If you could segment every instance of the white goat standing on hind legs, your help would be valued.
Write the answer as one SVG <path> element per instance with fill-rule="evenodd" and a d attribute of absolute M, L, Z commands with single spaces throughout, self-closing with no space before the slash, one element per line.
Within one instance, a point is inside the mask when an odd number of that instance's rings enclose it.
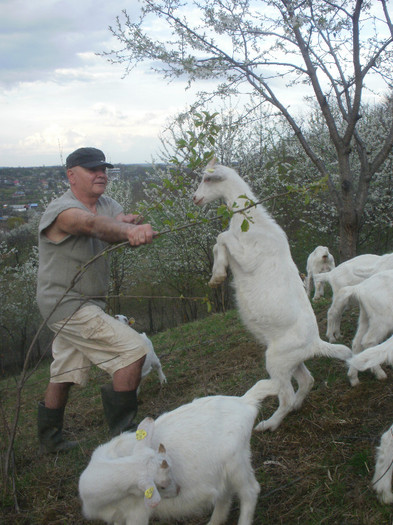
<path fill-rule="evenodd" d="M 231 268 L 239 313 L 245 325 L 259 342 L 266 345 L 266 369 L 270 376 L 279 382 L 279 407 L 269 419 L 258 424 L 256 430 L 275 430 L 290 411 L 299 409 L 315 381 L 303 361 L 316 356 L 336 357 L 345 361 L 352 355 L 350 349 L 343 345 L 335 345 L 321 340 L 316 319 L 297 268 L 291 256 L 286 234 L 260 204 L 247 210 L 249 225 L 248 231 L 242 231 L 243 213 L 235 213 L 231 219 L 229 229 L 219 235 L 213 250 L 214 262 L 210 286 L 219 286 L 227 276 L 227 266 Z M 194 203 L 200 206 L 222 198 L 230 209 L 246 207 L 248 203 L 257 201 L 250 188 L 234 170 L 211 161 L 206 168 L 201 182 L 193 197 Z M 298 389 L 296 393 L 291 383 L 292 376 L 298 382 Z"/>

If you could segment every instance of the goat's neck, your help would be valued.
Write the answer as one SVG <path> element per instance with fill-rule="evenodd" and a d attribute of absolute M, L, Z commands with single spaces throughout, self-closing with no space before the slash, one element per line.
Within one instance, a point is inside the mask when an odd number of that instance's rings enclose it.
<path fill-rule="evenodd" d="M 263 224 L 266 231 L 272 227 L 275 229 L 278 227 L 275 221 L 261 204 L 249 207 L 251 203 L 257 203 L 258 199 L 253 193 L 251 189 L 243 180 L 238 184 L 233 184 L 225 197 L 225 202 L 229 209 L 233 210 L 235 212 L 244 208 L 248 208 L 244 215 L 241 213 L 235 213 L 231 220 L 231 227 L 237 229 L 240 223 L 246 218 L 250 220 L 251 224 Z M 246 198 L 240 198 L 240 196 L 246 196 Z"/>
<path fill-rule="evenodd" d="M 249 206 L 250 202 L 258 202 L 250 187 L 245 183 L 241 184 L 235 185 L 228 189 L 227 193 L 224 197 L 225 202 L 229 209 L 235 211 L 243 208 Z"/>

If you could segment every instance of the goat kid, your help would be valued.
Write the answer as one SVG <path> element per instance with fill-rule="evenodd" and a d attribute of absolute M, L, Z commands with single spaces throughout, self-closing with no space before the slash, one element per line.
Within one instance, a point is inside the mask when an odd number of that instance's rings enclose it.
<path fill-rule="evenodd" d="M 139 425 L 136 433 L 123 433 L 106 444 L 100 446 L 93 452 L 90 462 L 81 475 L 79 481 L 79 492 L 82 502 L 82 508 L 84 516 L 89 519 L 100 519 L 108 523 L 119 525 L 141 525 L 149 522 L 142 518 L 165 497 L 174 497 L 179 493 L 179 488 L 173 478 L 170 461 L 162 444 L 152 449 L 152 437 L 154 422 L 151 418 L 145 418 Z M 129 510 L 129 503 L 135 501 L 140 504 L 136 506 L 134 518 Z"/>
<path fill-rule="evenodd" d="M 337 318 L 334 313 L 336 309 L 336 303 L 339 291 L 345 286 L 350 286 L 358 284 L 373 275 L 382 271 L 393 269 L 393 254 L 386 254 L 381 256 L 373 254 L 364 254 L 344 262 L 337 266 L 329 272 L 315 275 L 314 280 L 317 283 L 326 282 L 330 284 L 333 294 L 332 304 L 328 312 L 328 319 L 326 336 L 330 342 L 334 342 L 341 337 L 340 329 L 341 319 L 341 314 Z M 331 317 L 334 316 L 334 324 Z"/>
<path fill-rule="evenodd" d="M 83 505 L 83 514 L 90 519 L 100 519 L 115 525 L 148 525 L 150 519 L 181 520 L 213 510 L 209 525 L 220 525 L 226 522 L 230 509 L 232 498 L 236 495 L 240 501 L 240 512 L 238 525 L 251 525 L 260 488 L 253 471 L 251 463 L 250 439 L 257 412 L 264 398 L 270 395 L 277 395 L 278 385 L 273 380 L 261 380 L 241 397 L 220 395 L 201 398 L 162 415 L 155 422 L 148 417 L 141 423 L 136 433 L 124 433 L 101 446 L 93 453 L 90 463 L 80 477 L 79 490 Z M 146 437 L 141 441 L 137 441 L 138 437 Z"/>
<path fill-rule="evenodd" d="M 213 249 L 214 263 L 209 286 L 219 286 L 227 278 L 227 267 L 231 268 L 239 313 L 245 325 L 259 342 L 267 346 L 266 355 L 266 369 L 272 379 L 276 379 L 279 384 L 279 407 L 269 419 L 258 424 L 256 430 L 275 430 L 290 411 L 299 409 L 315 381 L 303 361 L 321 355 L 347 360 L 352 353 L 345 345 L 333 345 L 320 339 L 317 322 L 298 270 L 292 259 L 287 237 L 281 228 L 260 204 L 246 210 L 249 226 L 248 231 L 242 231 L 243 214 L 235 213 L 231 219 L 228 230 L 218 235 L 216 244 Z M 194 204 L 201 206 L 222 198 L 231 210 L 242 209 L 257 201 L 246 182 L 231 168 L 218 165 L 212 160 L 205 169 L 201 182 L 193 197 Z M 293 376 L 297 382 L 298 388 L 296 394 L 291 382 Z"/>
<path fill-rule="evenodd" d="M 144 332 L 140 334 L 145 341 L 149 349 L 148 353 L 146 355 L 141 374 L 142 379 L 146 377 L 152 370 L 156 370 L 158 374 L 159 380 L 161 385 L 167 382 L 167 380 L 162 368 L 161 362 L 156 354 L 151 340 L 147 336 Z M 126 316 L 118 314 L 119 315 L 114 315 L 116 319 L 125 324 L 129 325 L 133 324 L 133 318 L 128 319 Z M 138 392 L 139 394 L 139 387 Z"/>
<path fill-rule="evenodd" d="M 339 333 L 339 320 L 348 304 L 359 304 L 358 328 L 352 343 L 352 354 L 357 354 L 370 347 L 377 345 L 393 333 L 393 270 L 387 270 L 375 274 L 356 285 L 343 287 L 339 290 L 329 311 L 329 320 L 332 333 Z M 357 369 L 350 366 L 348 373 L 351 385 L 356 386 L 359 382 Z M 386 374 L 378 364 L 372 370 L 378 379 L 386 379 Z"/>
<path fill-rule="evenodd" d="M 313 300 L 317 300 L 324 295 L 324 283 L 321 281 L 316 283 L 314 277 L 315 275 L 331 271 L 335 266 L 334 258 L 330 253 L 328 247 L 322 246 L 317 246 L 313 252 L 308 256 L 306 266 L 306 274 L 305 284 L 307 295 L 311 296 L 312 287 L 314 286 L 314 293 Z"/>

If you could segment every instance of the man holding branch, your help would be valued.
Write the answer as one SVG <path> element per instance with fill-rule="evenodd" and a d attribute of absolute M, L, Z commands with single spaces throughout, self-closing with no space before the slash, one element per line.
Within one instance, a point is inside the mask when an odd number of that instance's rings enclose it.
<path fill-rule="evenodd" d="M 104 312 L 110 277 L 110 263 L 108 255 L 96 257 L 111 243 L 128 241 L 131 246 L 135 247 L 152 242 L 155 234 L 150 224 L 140 224 L 141 216 L 124 213 L 120 204 L 104 194 L 108 182 L 106 167 L 112 167 L 101 150 L 90 147 L 82 147 L 70 154 L 65 161 L 70 188 L 65 194 L 51 202 L 42 216 L 39 227 L 39 265 L 37 291 L 38 306 L 50 329 L 56 334 L 52 347 L 53 360 L 50 370 L 50 379 L 43 402 L 38 403 L 38 434 L 41 450 L 45 452 L 56 452 L 74 447 L 77 443 L 65 440 L 62 433 L 64 412 L 70 388 L 73 384 L 86 385 L 91 364 L 97 365 L 111 375 L 112 383 L 102 387 L 101 392 L 105 414 L 112 436 L 135 427 L 133 421 L 137 412 L 137 398 L 136 391 L 140 383 L 142 367 L 148 350 L 142 337 L 135 331 Z"/>

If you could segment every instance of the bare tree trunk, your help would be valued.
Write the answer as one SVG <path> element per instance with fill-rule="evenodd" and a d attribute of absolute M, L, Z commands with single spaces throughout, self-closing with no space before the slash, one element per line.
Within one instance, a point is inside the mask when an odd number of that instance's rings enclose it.
<path fill-rule="evenodd" d="M 357 215 L 353 209 L 349 208 L 349 209 L 340 211 L 339 224 L 339 250 L 340 262 L 343 262 L 356 256 L 357 252 L 357 246 L 359 235 L 359 223 Z"/>

